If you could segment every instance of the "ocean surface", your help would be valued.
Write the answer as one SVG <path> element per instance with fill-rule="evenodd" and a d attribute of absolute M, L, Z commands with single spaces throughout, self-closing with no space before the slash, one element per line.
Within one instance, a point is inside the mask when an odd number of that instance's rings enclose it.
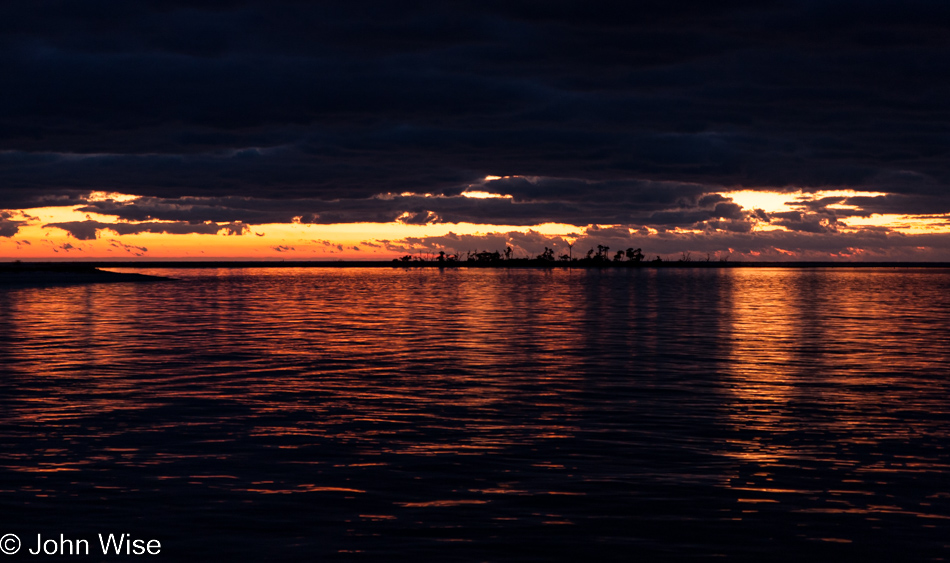
<path fill-rule="evenodd" d="M 517 270 L 289 269 L 122 270 L 169 276 L 171 281 L 0 289 L 0 534 L 18 534 L 24 549 L 7 561 L 44 559 L 27 554 L 38 538 L 86 538 L 101 560 L 97 533 L 160 540 L 162 561 L 933 561 L 950 559 L 950 271 L 930 269 Z"/>

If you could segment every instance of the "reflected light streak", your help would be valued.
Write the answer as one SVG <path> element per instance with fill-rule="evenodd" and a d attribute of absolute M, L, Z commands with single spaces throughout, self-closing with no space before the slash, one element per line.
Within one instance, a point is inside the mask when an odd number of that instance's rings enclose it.
<path fill-rule="evenodd" d="M 8 289 L 0 291 L 0 414 L 5 446 L 0 452 L 7 503 L 25 510 L 48 498 L 58 508 L 120 498 L 133 500 L 120 517 L 141 512 L 141 498 L 158 505 L 173 496 L 185 508 L 217 519 L 247 508 L 310 524 L 315 505 L 334 534 L 350 535 L 353 522 L 396 522 L 421 538 L 450 526 L 462 536 L 474 521 L 535 526 L 573 523 L 623 537 L 637 526 L 699 525 L 703 531 L 726 529 L 768 559 L 776 544 L 757 524 L 781 522 L 807 541 L 867 538 L 869 520 L 916 537 L 939 538 L 920 530 L 950 517 L 946 366 L 950 360 L 950 272 L 930 270 L 620 270 L 556 271 L 513 270 L 275 269 L 151 270 L 177 279 L 156 283 Z"/>
<path fill-rule="evenodd" d="M 733 282 L 724 322 L 732 340 L 729 363 L 724 364 L 727 388 L 734 399 L 723 406 L 736 435 L 724 454 L 740 463 L 739 472 L 726 486 L 737 493 L 757 492 L 759 497 L 736 499 L 740 502 L 786 502 L 791 495 L 796 503 L 814 503 L 829 493 L 832 498 L 820 502 L 848 504 L 845 508 L 817 506 L 803 512 L 880 514 L 888 512 L 925 517 L 929 514 L 907 507 L 882 507 L 874 504 L 883 497 L 872 491 L 840 486 L 873 480 L 883 487 L 901 475 L 916 473 L 931 475 L 947 470 L 941 462 L 919 460 L 895 467 L 883 462 L 868 464 L 867 450 L 887 451 L 887 444 L 914 440 L 916 431 L 896 422 L 892 413 L 907 405 L 930 402 L 931 386 L 920 381 L 913 385 L 894 372 L 899 363 L 891 354 L 927 344 L 925 332 L 906 331 L 896 336 L 893 327 L 920 309 L 920 298 L 890 293 L 887 283 L 894 280 L 887 272 L 837 272 L 832 277 L 813 271 L 771 269 L 755 271 L 734 269 L 728 273 Z M 827 489 L 814 489 L 815 480 L 802 487 L 789 486 L 803 482 L 788 479 L 797 467 L 817 469 L 833 465 L 846 477 Z M 801 415 L 817 408 L 829 414 L 819 419 Z M 808 440 L 809 435 L 826 436 L 826 440 Z"/>

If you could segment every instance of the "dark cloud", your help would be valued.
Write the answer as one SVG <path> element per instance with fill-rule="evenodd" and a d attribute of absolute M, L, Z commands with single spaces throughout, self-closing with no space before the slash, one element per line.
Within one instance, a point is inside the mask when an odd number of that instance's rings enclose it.
<path fill-rule="evenodd" d="M 18 232 L 19 228 L 19 222 L 0 220 L 0 237 L 12 237 Z"/>
<path fill-rule="evenodd" d="M 478 183 L 475 187 L 508 196 L 479 199 L 462 196 L 386 195 L 361 199 L 349 198 L 331 200 L 305 199 L 262 200 L 254 198 L 232 197 L 209 198 L 189 197 L 172 199 L 146 198 L 123 202 L 108 200 L 90 202 L 78 209 L 83 212 L 112 215 L 123 221 L 238 222 L 245 224 L 286 223 L 322 224 L 356 222 L 400 222 L 406 224 L 457 223 L 461 222 L 527 226 L 550 222 L 566 223 L 581 226 L 589 224 L 592 217 L 605 224 L 648 224 L 664 226 L 701 226 L 705 221 L 718 220 L 748 222 L 755 219 L 754 214 L 718 194 L 703 195 L 701 186 L 692 184 L 649 182 L 601 182 L 544 178 L 519 179 Z"/>
<path fill-rule="evenodd" d="M 790 212 L 771 213 L 771 224 L 784 227 L 792 231 L 796 231 L 814 233 L 828 233 L 837 231 L 837 221 L 835 217 L 829 217 L 824 215 L 803 213 L 798 211 L 788 211 Z"/>
<path fill-rule="evenodd" d="M 249 231 L 249 227 L 239 222 L 234 222 L 220 225 L 213 223 L 194 224 L 186 223 L 158 223 L 154 222 L 134 223 L 108 223 L 90 220 L 82 221 L 51 223 L 43 225 L 44 228 L 56 228 L 64 230 L 78 240 L 95 240 L 99 235 L 100 230 L 108 230 L 122 235 L 146 233 L 185 234 L 216 234 L 220 232 L 230 235 L 243 235 Z"/>
<path fill-rule="evenodd" d="M 725 188 L 788 190 L 844 187 L 888 193 L 885 198 L 845 200 L 866 212 L 950 213 L 950 81 L 950 5 L 933 1 L 611 2 L 411 2 L 184 1 L 26 0 L 5 3 L 0 25 L 0 209 L 82 204 L 89 190 L 145 195 L 141 203 L 102 209 L 133 221 L 249 222 L 401 221 L 411 223 L 460 220 L 525 225 L 543 222 L 684 225 L 702 221 L 747 233 L 752 212 L 708 195 Z M 373 197 L 406 192 L 453 197 L 488 175 L 515 176 L 482 186 L 512 196 L 511 200 L 444 199 L 435 204 Z M 831 202 L 810 203 L 823 220 L 777 218 L 804 233 L 833 224 L 825 212 Z M 2 223 L 0 236 L 15 228 Z"/>
<path fill-rule="evenodd" d="M 147 253 L 148 249 L 146 247 L 130 245 L 114 239 L 110 239 L 109 244 L 112 248 L 122 250 L 136 256 L 143 256 Z"/>
<path fill-rule="evenodd" d="M 43 227 L 51 227 L 66 230 L 70 235 L 79 240 L 96 240 L 99 229 L 107 228 L 111 226 L 110 224 L 88 220 L 81 222 L 79 221 L 47 224 Z"/>
<path fill-rule="evenodd" d="M 842 203 L 858 207 L 857 211 L 843 211 L 849 215 L 887 214 L 886 213 L 896 214 L 927 215 L 941 212 L 940 208 L 934 208 L 933 198 L 920 195 L 915 196 L 901 195 L 888 195 L 884 196 L 864 197 L 848 197 Z M 838 210 L 840 214 L 843 210 Z"/>
<path fill-rule="evenodd" d="M 18 233 L 20 226 L 27 223 L 22 214 L 15 213 L 7 211 L 0 211 L 0 237 L 4 237 L 7 238 L 12 237 Z"/>

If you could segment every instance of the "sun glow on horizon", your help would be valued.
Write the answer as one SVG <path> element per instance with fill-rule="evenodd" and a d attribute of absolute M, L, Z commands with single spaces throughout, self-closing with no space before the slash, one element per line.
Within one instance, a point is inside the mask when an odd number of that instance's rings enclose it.
<path fill-rule="evenodd" d="M 475 190 L 469 190 L 461 193 L 462 196 L 467 198 L 484 199 L 498 198 L 499 199 L 511 199 L 514 197 L 512 195 L 492 193 L 491 192 Z"/>
<path fill-rule="evenodd" d="M 867 215 L 860 213 L 860 207 L 846 202 L 824 204 L 825 209 L 832 210 L 838 218 L 837 229 L 843 232 L 856 232 L 862 228 L 877 227 L 903 234 L 921 234 L 950 233 L 950 214 L 930 216 L 899 214 L 888 214 L 874 213 Z M 809 203 L 828 198 L 839 198 L 843 199 L 859 197 L 867 198 L 888 196 L 887 192 L 879 192 L 848 190 L 821 190 L 810 192 L 799 190 L 792 192 L 778 192 L 746 190 L 727 192 L 721 192 L 720 195 L 727 197 L 747 210 L 759 209 L 770 214 L 790 212 L 807 212 Z M 787 228 L 762 221 L 756 225 L 756 232 L 787 231 Z"/>
<path fill-rule="evenodd" d="M 405 254 L 405 246 L 399 242 L 406 239 L 459 235 L 483 235 L 499 233 L 532 231 L 545 236 L 559 236 L 573 234 L 582 229 L 572 225 L 549 223 L 527 227 L 523 226 L 455 223 L 406 224 L 401 222 L 381 223 L 349 223 L 327 224 L 283 223 L 248 225 L 241 234 L 229 234 L 228 223 L 204 223 L 196 226 L 219 226 L 215 234 L 148 232 L 121 234 L 109 227 L 142 224 L 115 220 L 114 216 L 78 211 L 77 206 L 28 209 L 16 236 L 0 238 L 0 258 L 30 260 L 232 260 L 388 260 Z M 67 223 L 91 221 L 107 224 L 95 230 L 95 238 L 81 239 L 60 227 L 46 226 L 53 223 Z M 155 229 L 166 223 L 170 227 L 181 223 L 166 221 L 147 221 Z"/>
<path fill-rule="evenodd" d="M 121 220 L 112 215 L 81 211 L 85 204 L 3 211 L 3 220 L 16 223 L 18 230 L 13 236 L 0 236 L 0 259 L 47 260 L 388 260 L 411 253 L 431 252 L 435 244 L 462 246 L 483 244 L 462 237 L 486 237 L 495 246 L 509 243 L 517 247 L 518 233 L 549 238 L 548 244 L 572 243 L 582 237 L 615 237 L 621 232 L 631 239 L 645 238 L 640 246 L 671 244 L 674 238 L 687 245 L 703 240 L 708 245 L 729 232 L 696 224 L 670 225 L 630 225 L 592 224 L 585 227 L 553 222 L 527 226 L 443 222 L 433 211 L 416 224 L 419 212 L 407 212 L 398 220 L 386 223 L 346 223 L 324 224 L 303 222 L 256 224 L 150 220 L 139 222 Z M 751 217 L 754 224 L 748 235 L 795 231 L 775 220 L 775 214 L 791 212 L 806 215 L 811 223 L 820 219 L 821 228 L 832 227 L 836 233 L 861 233 L 877 228 L 882 232 L 905 235 L 929 235 L 950 233 L 950 215 L 864 214 L 846 198 L 885 196 L 883 192 L 844 190 L 777 192 L 743 190 L 719 193 L 749 212 L 758 208 L 773 216 L 769 219 Z M 107 192 L 91 192 L 85 202 L 113 201 L 119 203 L 134 201 L 138 196 Z M 477 199 L 513 199 L 512 195 L 493 193 L 475 184 L 460 197 Z M 763 253 L 794 257 L 795 251 L 784 248 L 750 249 L 744 253 L 753 259 Z M 824 206 L 808 205 L 825 198 L 832 198 Z M 859 255 L 863 250 L 848 248 L 848 256 Z M 450 196 L 424 194 L 424 197 L 443 198 Z M 798 232 L 804 237 L 818 235 Z"/>
<path fill-rule="evenodd" d="M 112 201 L 122 203 L 138 200 L 141 196 L 132 195 L 115 192 L 93 191 L 84 199 L 89 202 Z"/>
<path fill-rule="evenodd" d="M 811 192 L 800 190 L 787 192 L 750 190 L 742 190 L 719 193 L 723 196 L 729 198 L 746 209 L 760 209 L 769 213 L 791 211 L 808 202 L 831 197 L 847 198 L 854 197 L 881 197 L 889 194 L 882 192 L 875 192 L 848 190 L 822 190 Z"/>

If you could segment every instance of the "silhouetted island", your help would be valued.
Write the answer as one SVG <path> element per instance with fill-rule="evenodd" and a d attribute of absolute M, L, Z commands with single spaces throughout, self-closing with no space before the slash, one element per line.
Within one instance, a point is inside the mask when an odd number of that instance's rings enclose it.
<path fill-rule="evenodd" d="M 37 262 L 17 264 L 0 264 L 0 287 L 23 285 L 57 285 L 77 283 L 103 283 L 166 280 L 159 276 L 104 271 L 99 268 L 215 269 L 272 268 L 388 268 L 411 269 L 427 268 L 450 269 L 471 268 L 484 269 L 690 269 L 776 268 L 797 269 L 830 268 L 950 268 L 949 262 L 911 262 L 905 261 L 881 262 L 809 261 L 753 262 L 716 260 L 625 260 L 621 261 L 580 258 L 566 261 L 531 258 L 495 258 L 492 252 L 489 259 L 477 259 L 478 253 L 473 253 L 474 260 L 438 260 L 438 254 L 433 258 L 413 257 L 382 261 L 255 260 L 190 261 L 174 260 L 159 261 L 149 260 L 70 262 Z"/>

